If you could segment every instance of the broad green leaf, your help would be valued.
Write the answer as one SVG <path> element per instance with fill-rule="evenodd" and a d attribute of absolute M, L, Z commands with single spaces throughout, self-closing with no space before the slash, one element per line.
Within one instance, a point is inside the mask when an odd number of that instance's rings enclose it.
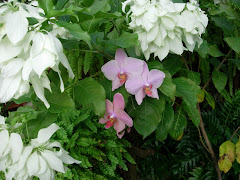
<path fill-rule="evenodd" d="M 54 10 L 54 5 L 52 0 L 38 0 L 39 7 L 43 9 L 48 18 L 52 17 L 51 16 L 51 14 Z"/>
<path fill-rule="evenodd" d="M 207 56 L 208 52 L 208 44 L 206 40 L 204 40 L 200 47 L 196 49 L 196 50 L 201 57 L 204 58 Z"/>
<path fill-rule="evenodd" d="M 165 78 L 162 85 L 159 88 L 160 91 L 165 95 L 171 98 L 172 101 L 175 101 L 176 85 L 173 83 L 171 74 L 169 72 L 165 72 Z"/>
<path fill-rule="evenodd" d="M 220 147 L 219 148 L 219 157 L 226 156 L 227 156 L 229 160 L 233 163 L 236 157 L 235 150 L 236 152 L 235 144 L 230 141 L 225 141 L 227 142 L 222 143 Z"/>
<path fill-rule="evenodd" d="M 56 6 L 54 7 L 58 10 L 61 10 L 69 0 L 58 0 Z"/>
<path fill-rule="evenodd" d="M 170 131 L 169 132 L 170 136 L 174 139 L 178 139 L 182 134 L 186 125 L 187 121 L 187 120 L 183 111 L 182 107 L 179 108 L 175 111 L 174 120 Z"/>
<path fill-rule="evenodd" d="M 214 45 L 210 45 L 208 49 L 208 54 L 209 54 L 214 57 L 219 57 L 224 55 L 219 49 L 215 43 Z"/>
<path fill-rule="evenodd" d="M 181 59 L 181 57 L 176 55 L 170 55 L 167 57 L 168 58 L 164 60 L 162 64 L 165 70 L 169 71 L 172 76 L 178 72 L 181 68 L 182 64 Z"/>
<path fill-rule="evenodd" d="M 231 48 L 232 49 L 236 52 L 239 53 L 240 51 L 240 37 L 226 37 L 228 38 L 224 38 L 224 39 Z"/>
<path fill-rule="evenodd" d="M 91 13 L 94 14 L 95 14 L 100 11 L 104 11 L 102 12 L 109 10 L 109 1 L 107 0 L 94 0 L 94 3 L 88 8 Z"/>
<path fill-rule="evenodd" d="M 74 23 L 69 23 L 65 21 L 58 21 L 57 24 L 58 26 L 63 27 L 69 31 L 72 35 L 74 37 L 79 40 L 82 40 L 86 42 L 90 47 L 91 45 L 91 38 L 89 34 L 85 31 L 83 31 L 79 25 Z"/>
<path fill-rule="evenodd" d="M 225 87 L 227 83 L 228 78 L 226 74 L 222 72 L 218 71 L 214 71 L 212 74 L 212 77 L 213 83 L 218 91 L 220 93 Z"/>
<path fill-rule="evenodd" d="M 95 114 L 101 116 L 103 116 L 105 112 L 105 102 L 106 96 L 104 88 L 98 82 L 91 78 L 86 78 L 82 80 L 78 82 L 78 83 L 74 88 L 74 96 L 77 102 L 82 105 L 85 106 L 87 106 L 92 105 L 94 109 Z"/>
<path fill-rule="evenodd" d="M 224 32 L 224 33 L 228 35 L 232 35 L 234 32 L 235 31 L 235 27 L 233 21 L 230 20 L 225 17 L 221 16 L 219 17 L 211 17 L 211 19 L 215 22 L 216 26 L 220 27 Z"/>
<path fill-rule="evenodd" d="M 178 97 L 182 97 L 185 103 L 189 106 L 197 107 L 196 106 L 198 101 L 198 97 L 197 96 L 200 92 L 201 90 L 199 86 L 196 83 L 189 79 L 183 77 L 180 77 L 173 79 L 173 83 L 176 84 L 176 96 Z"/>
<path fill-rule="evenodd" d="M 187 77 L 193 81 L 198 85 L 200 85 L 201 81 L 200 73 L 199 72 L 189 71 L 187 73 Z"/>
<path fill-rule="evenodd" d="M 158 126 L 155 132 L 156 132 L 156 138 L 160 141 L 164 141 L 167 137 L 168 134 L 171 129 L 172 125 L 174 121 L 174 111 L 171 105 L 167 103 L 166 102 L 164 113 L 163 111 L 163 116 L 161 121 Z"/>
<path fill-rule="evenodd" d="M 238 0 L 232 0 L 232 2 L 240 8 L 240 1 Z"/>
<path fill-rule="evenodd" d="M 92 57 L 93 59 L 92 55 L 92 52 L 86 52 L 84 58 L 83 65 L 83 69 L 85 76 L 87 74 L 90 69 L 92 62 Z"/>
<path fill-rule="evenodd" d="M 151 61 L 147 63 L 149 70 L 156 69 L 163 71 L 164 71 L 164 69 L 162 63 L 158 61 L 154 60 L 155 61 Z"/>
<path fill-rule="evenodd" d="M 77 14 L 74 13 L 73 10 L 69 9 L 69 8 L 65 9 L 59 10 L 54 10 L 51 12 L 51 16 L 53 17 L 57 17 L 62 16 L 71 15 L 75 17 L 76 17 L 77 20 L 79 20 Z"/>
<path fill-rule="evenodd" d="M 226 89 L 223 89 L 220 93 L 228 102 L 232 103 L 232 99 L 230 94 L 229 93 Z"/>
<path fill-rule="evenodd" d="M 24 129 L 24 134 L 27 139 L 28 137 L 32 139 L 37 137 L 38 131 L 43 128 L 45 128 L 49 126 L 57 120 L 58 115 L 55 113 L 51 113 L 47 111 L 46 111 L 39 113 L 39 114 L 36 119 L 31 120 L 27 122 L 26 127 L 26 129 Z"/>
<path fill-rule="evenodd" d="M 137 112 L 136 116 L 134 120 L 134 126 L 138 133 L 140 134 L 145 138 L 151 134 L 157 127 L 162 119 L 163 112 L 165 108 L 165 100 L 163 95 L 160 95 L 159 100 L 151 98 L 145 98 L 143 102 L 140 106 L 137 107 Z"/>
<path fill-rule="evenodd" d="M 204 89 L 205 97 L 207 98 L 205 98 L 210 106 L 214 109 L 215 109 L 215 100 L 211 94 L 205 90 Z"/>
<path fill-rule="evenodd" d="M 194 106 L 190 106 L 183 102 L 183 106 L 184 110 L 185 110 L 195 126 L 198 127 L 200 122 L 200 115 L 198 110 L 195 105 L 195 108 Z"/>
<path fill-rule="evenodd" d="M 75 104 L 72 98 L 65 92 L 62 93 L 58 92 L 54 92 L 52 93 L 48 93 L 47 92 L 46 97 L 50 105 L 49 111 L 54 113 L 56 112 L 60 112 L 66 109 L 75 109 Z"/>
<path fill-rule="evenodd" d="M 220 158 L 219 162 L 218 160 L 219 169 L 225 173 L 226 173 L 231 169 L 232 165 L 231 161 L 226 157 L 222 158 Z"/>
<path fill-rule="evenodd" d="M 228 61 L 230 61 L 235 64 L 239 71 L 240 69 L 240 59 L 231 59 Z"/>
<path fill-rule="evenodd" d="M 113 45 L 124 48 L 128 48 L 129 47 L 137 44 L 137 40 L 138 40 L 137 34 L 133 33 L 123 32 L 118 38 L 105 41 L 106 44 Z"/>

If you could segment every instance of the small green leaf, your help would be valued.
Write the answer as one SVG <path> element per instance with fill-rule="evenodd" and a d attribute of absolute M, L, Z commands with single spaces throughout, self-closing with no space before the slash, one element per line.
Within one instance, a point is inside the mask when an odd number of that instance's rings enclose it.
<path fill-rule="evenodd" d="M 219 49 L 216 44 L 209 46 L 208 50 L 208 54 L 209 54 L 214 57 L 219 57 L 224 55 Z"/>
<path fill-rule="evenodd" d="M 240 37 L 226 37 L 228 38 L 224 38 L 224 39 L 231 48 L 232 49 L 236 52 L 239 53 L 240 51 Z"/>
<path fill-rule="evenodd" d="M 125 158 L 132 164 L 136 164 L 135 160 L 133 159 L 129 153 L 124 153 L 123 157 L 124 155 L 124 159 Z"/>
<path fill-rule="evenodd" d="M 174 121 L 174 111 L 171 105 L 167 103 L 166 102 L 164 113 L 163 111 L 163 116 L 161 121 L 158 126 L 155 132 L 156 132 L 156 138 L 160 141 L 164 141 L 166 139 L 169 132 L 171 128 Z"/>
<path fill-rule="evenodd" d="M 210 106 L 214 109 L 215 109 L 215 100 L 211 94 L 205 90 L 204 89 L 205 97 L 207 98 L 205 98 Z"/>
<path fill-rule="evenodd" d="M 232 103 L 232 99 L 230 94 L 229 93 L 226 89 L 223 89 L 220 93 L 228 102 Z"/>
<path fill-rule="evenodd" d="M 145 138 L 153 132 L 157 127 L 162 119 L 163 112 L 165 108 L 165 100 L 163 95 L 160 95 L 159 100 L 151 98 L 148 98 L 148 97 L 144 99 L 142 104 L 141 105 L 137 107 L 137 112 L 136 116 L 134 120 L 134 126 L 138 133 L 140 134 Z"/>
<path fill-rule="evenodd" d="M 201 57 L 204 58 L 207 56 L 208 52 L 208 44 L 206 40 L 204 40 L 200 47 L 196 49 L 196 50 Z"/>
<path fill-rule="evenodd" d="M 137 44 L 138 39 L 137 34 L 133 33 L 123 32 L 120 36 L 115 39 L 110 39 L 112 40 L 105 41 L 106 44 L 113 45 L 124 48 L 128 48 L 129 47 Z"/>
<path fill-rule="evenodd" d="M 187 73 L 187 77 L 193 81 L 198 85 L 200 85 L 201 81 L 200 73 L 199 72 L 189 71 Z"/>
<path fill-rule="evenodd" d="M 86 75 L 88 72 L 91 66 L 92 60 L 93 56 L 92 58 L 92 53 L 90 52 L 86 52 L 84 57 L 83 66 L 84 74 Z"/>
<path fill-rule="evenodd" d="M 226 74 L 222 72 L 218 71 L 214 71 L 212 74 L 212 77 L 213 83 L 218 91 L 220 93 L 225 87 L 227 83 L 228 78 Z"/>
<path fill-rule="evenodd" d="M 195 108 L 194 106 L 190 106 L 185 103 L 183 103 L 183 107 L 184 109 L 187 113 L 190 118 L 195 126 L 198 127 L 200 122 L 200 115 L 198 110 L 195 105 Z"/>
<path fill-rule="evenodd" d="M 180 58 L 182 57 L 175 55 L 171 55 L 167 57 L 168 58 L 164 60 L 163 63 L 162 63 L 165 70 L 169 71 L 172 76 L 178 72 L 181 69 L 182 63 Z"/>
<path fill-rule="evenodd" d="M 106 96 L 104 88 L 98 82 L 91 78 L 86 78 L 82 80 L 78 82 L 78 83 L 74 88 L 74 96 L 77 102 L 82 105 L 84 106 L 93 105 L 95 114 L 101 116 L 103 116 L 105 112 L 105 102 Z"/>
<path fill-rule="evenodd" d="M 175 112 L 174 118 L 174 122 L 173 123 L 170 131 L 169 132 L 170 136 L 174 139 L 178 139 L 182 134 L 186 125 L 187 120 L 183 111 L 182 107 L 178 108 Z"/>
<path fill-rule="evenodd" d="M 52 17 L 51 14 L 54 10 L 54 5 L 52 0 L 38 0 L 39 6 L 39 7 L 43 9 L 48 18 Z"/>
<path fill-rule="evenodd" d="M 173 83 L 171 74 L 169 72 L 165 72 L 165 78 L 162 85 L 159 88 L 160 91 L 165 95 L 171 98 L 172 101 L 175 101 L 176 85 Z"/>

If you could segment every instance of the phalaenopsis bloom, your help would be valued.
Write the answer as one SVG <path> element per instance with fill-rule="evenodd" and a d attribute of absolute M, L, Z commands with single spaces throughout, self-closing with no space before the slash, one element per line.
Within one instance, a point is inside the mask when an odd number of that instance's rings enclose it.
<path fill-rule="evenodd" d="M 127 57 L 127 55 L 122 49 L 118 49 L 115 56 L 115 60 L 112 60 L 105 64 L 101 69 L 104 74 L 106 78 L 112 81 L 112 91 L 122 86 L 127 80 L 132 78 L 132 77 L 141 75 L 143 68 L 144 61 L 134 58 L 130 57 Z"/>
<path fill-rule="evenodd" d="M 132 127 L 133 125 L 133 121 L 132 119 L 124 110 L 125 103 L 122 94 L 118 93 L 116 93 L 113 98 L 113 102 L 112 102 L 107 99 L 106 100 L 106 112 L 103 119 L 102 117 L 99 121 L 99 123 L 104 124 L 106 124 L 105 128 L 107 129 L 113 126 L 116 131 L 119 138 L 122 138 L 125 132 L 125 125 L 129 126 L 127 127 Z"/>
<path fill-rule="evenodd" d="M 165 75 L 162 71 L 155 69 L 149 71 L 147 64 L 145 62 L 144 67 L 144 69 L 142 75 L 133 79 L 128 80 L 126 83 L 126 88 L 129 93 L 135 95 L 135 98 L 138 104 L 140 105 L 146 95 L 150 97 L 159 99 L 157 88 L 159 88 L 162 84 L 164 80 L 165 76 Z"/>

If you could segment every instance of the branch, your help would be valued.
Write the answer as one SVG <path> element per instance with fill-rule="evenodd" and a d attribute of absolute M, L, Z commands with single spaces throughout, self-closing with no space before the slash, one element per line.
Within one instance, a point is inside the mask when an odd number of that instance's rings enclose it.
<path fill-rule="evenodd" d="M 230 140 L 231 141 L 234 136 L 238 131 L 240 129 L 240 125 L 235 131 L 231 137 Z"/>
<path fill-rule="evenodd" d="M 207 146 L 212 159 L 213 159 L 217 173 L 218 177 L 219 180 L 222 180 L 221 172 L 219 168 L 217 159 L 215 154 L 213 150 L 207 135 L 204 125 L 201 114 L 200 106 L 199 103 L 197 105 L 200 116 L 200 122 L 199 126 L 201 130 L 203 136 Z"/>

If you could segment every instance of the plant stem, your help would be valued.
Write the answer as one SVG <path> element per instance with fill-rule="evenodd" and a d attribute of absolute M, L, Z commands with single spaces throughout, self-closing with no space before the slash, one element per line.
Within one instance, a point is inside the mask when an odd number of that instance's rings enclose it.
<path fill-rule="evenodd" d="M 240 125 L 235 131 L 231 137 L 230 140 L 231 141 L 234 136 L 238 131 L 240 129 Z"/>
<path fill-rule="evenodd" d="M 200 116 L 200 122 L 199 126 L 201 130 L 203 136 L 207 146 L 212 159 L 213 159 L 217 173 L 218 177 L 219 180 L 222 180 L 221 172 L 219 168 L 216 156 L 213 150 L 207 135 L 204 125 L 201 114 L 200 106 L 199 103 L 197 105 Z"/>

